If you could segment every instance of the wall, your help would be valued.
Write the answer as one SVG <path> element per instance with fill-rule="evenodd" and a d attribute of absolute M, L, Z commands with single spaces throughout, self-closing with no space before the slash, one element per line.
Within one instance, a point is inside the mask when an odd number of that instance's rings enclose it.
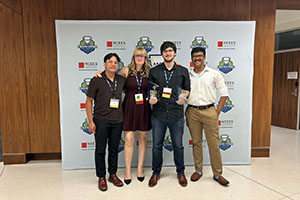
<path fill-rule="evenodd" d="M 274 33 L 276 0 L 224 0 L 220 1 L 216 0 L 207 1 L 203 0 L 192 0 L 188 1 L 182 0 L 156 0 L 150 1 L 130 0 L 29 0 L 0 0 L 0 34 L 1 38 L 9 38 L 9 42 L 2 40 L 0 59 L 1 85 L 8 83 L 10 84 L 0 88 L 1 102 L 0 118 L 2 125 L 4 162 L 7 164 L 15 162 L 26 162 L 26 154 L 47 153 L 57 153 L 61 152 L 60 145 L 59 108 L 55 30 L 54 19 L 78 20 L 199 20 L 257 20 L 255 44 L 255 52 L 253 98 L 252 142 L 253 156 L 269 156 L 272 92 Z"/>
<path fill-rule="evenodd" d="M 285 31 L 295 29 L 300 27 L 300 11 L 298 10 L 276 10 L 276 20 L 275 31 L 276 33 Z"/>
<path fill-rule="evenodd" d="M 29 116 L 28 110 L 27 85 L 24 58 L 24 44 L 23 37 L 22 18 L 21 14 L 1 3 L 0 4 L 0 36 L 1 40 L 0 53 L 0 115 L 2 134 L 3 160 L 8 162 L 15 163 L 8 154 L 25 163 L 25 154 L 30 152 Z M 16 4 L 8 4 L 12 6 Z"/>

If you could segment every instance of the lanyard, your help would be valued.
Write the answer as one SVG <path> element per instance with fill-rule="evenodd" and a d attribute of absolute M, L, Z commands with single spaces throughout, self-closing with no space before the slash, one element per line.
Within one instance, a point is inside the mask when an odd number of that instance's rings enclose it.
<path fill-rule="evenodd" d="M 167 86 L 168 86 L 171 79 L 174 71 L 171 72 L 169 78 L 167 78 L 167 73 L 165 69 L 164 72 L 164 73 Z"/>
<path fill-rule="evenodd" d="M 139 92 L 142 84 L 142 75 L 140 75 L 140 80 L 138 80 L 138 77 L 136 73 L 136 78 L 138 90 Z"/>
<path fill-rule="evenodd" d="M 114 86 L 115 86 L 114 89 L 112 87 L 108 79 L 106 77 L 105 79 L 108 84 L 113 95 L 113 97 L 115 97 L 115 93 L 117 89 L 117 81 L 115 77 Z"/>

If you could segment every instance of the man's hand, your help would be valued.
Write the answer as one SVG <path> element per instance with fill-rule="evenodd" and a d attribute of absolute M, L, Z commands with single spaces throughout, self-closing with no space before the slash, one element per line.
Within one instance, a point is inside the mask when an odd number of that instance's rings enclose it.
<path fill-rule="evenodd" d="M 219 117 L 221 110 L 216 109 L 216 111 Z"/>
<path fill-rule="evenodd" d="M 150 97 L 149 103 L 152 104 L 152 105 L 157 103 L 157 98 L 155 97 Z"/>
<path fill-rule="evenodd" d="M 226 96 L 222 96 L 219 101 L 218 106 L 216 110 L 217 114 L 219 115 L 223 108 L 225 104 L 228 97 Z"/>
<path fill-rule="evenodd" d="M 96 134 L 95 133 L 96 127 L 93 121 L 89 123 L 88 128 L 89 132 Z"/>
<path fill-rule="evenodd" d="M 175 102 L 179 105 L 184 105 L 185 101 L 187 101 L 187 99 L 183 94 L 179 95 L 178 100 L 178 101 Z"/>
<path fill-rule="evenodd" d="M 93 76 L 95 77 L 102 78 L 102 71 L 97 71 L 95 75 Z"/>

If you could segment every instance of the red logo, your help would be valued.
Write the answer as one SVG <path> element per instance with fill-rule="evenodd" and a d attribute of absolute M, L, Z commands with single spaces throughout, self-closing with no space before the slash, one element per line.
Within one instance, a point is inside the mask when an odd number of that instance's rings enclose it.
<path fill-rule="evenodd" d="M 107 47 L 112 47 L 112 41 L 107 41 Z"/>
<path fill-rule="evenodd" d="M 79 62 L 78 65 L 79 68 L 84 68 L 84 63 L 83 62 Z"/>
<path fill-rule="evenodd" d="M 85 142 L 81 143 L 81 148 L 87 148 L 87 144 L 88 143 Z"/>
<path fill-rule="evenodd" d="M 223 47 L 223 41 L 218 41 L 217 46 L 219 47 Z"/>
<path fill-rule="evenodd" d="M 193 145 L 193 144 L 192 140 L 189 140 L 189 145 Z"/>
<path fill-rule="evenodd" d="M 139 146 L 139 141 L 136 141 L 136 146 Z"/>
<path fill-rule="evenodd" d="M 221 126 L 221 121 L 219 119 L 218 124 L 219 122 L 219 126 Z"/>
<path fill-rule="evenodd" d="M 84 103 L 80 103 L 80 109 L 85 109 L 86 108 L 86 104 Z"/>
<path fill-rule="evenodd" d="M 194 67 L 193 63 L 191 61 L 190 63 L 190 67 Z"/>

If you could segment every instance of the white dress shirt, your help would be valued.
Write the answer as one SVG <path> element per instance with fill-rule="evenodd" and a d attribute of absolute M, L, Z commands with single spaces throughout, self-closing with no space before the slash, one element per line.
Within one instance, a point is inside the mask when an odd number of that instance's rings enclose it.
<path fill-rule="evenodd" d="M 216 90 L 217 88 L 221 96 L 228 96 L 228 89 L 220 72 L 209 67 L 205 66 L 204 70 L 200 73 L 199 74 L 197 73 L 193 70 L 191 70 L 189 74 L 190 74 L 191 88 L 188 100 L 188 104 L 190 105 L 199 106 L 204 106 L 216 103 Z"/>

